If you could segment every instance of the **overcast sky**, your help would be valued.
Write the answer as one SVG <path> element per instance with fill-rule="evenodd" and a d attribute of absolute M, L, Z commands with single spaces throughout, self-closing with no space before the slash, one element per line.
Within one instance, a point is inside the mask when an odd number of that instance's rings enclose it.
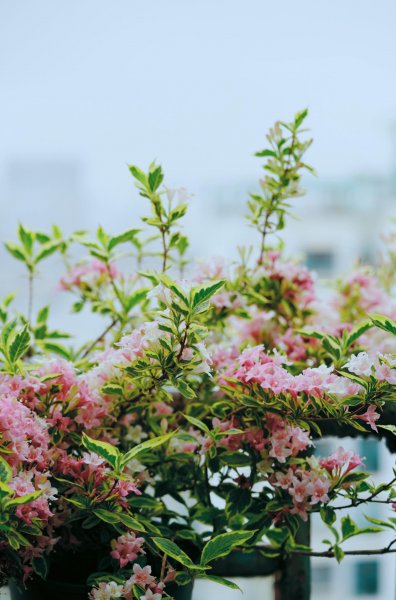
<path fill-rule="evenodd" d="M 266 129 L 277 118 L 289 119 L 297 109 L 310 106 L 309 123 L 316 141 L 309 157 L 322 177 L 336 178 L 364 172 L 388 172 L 395 158 L 390 129 L 396 118 L 396 2 L 392 0 L 303 0 L 297 1 L 235 0 L 22 0 L 0 3 L 0 190 L 13 160 L 72 160 L 82 164 L 84 198 L 96 220 L 106 219 L 116 206 L 122 213 L 133 194 L 126 163 L 133 162 L 146 166 L 154 157 L 163 162 L 170 184 L 185 185 L 199 196 L 205 189 L 257 179 L 260 166 L 252 153 L 263 146 Z M 22 208 L 8 207 L 20 219 Z"/>

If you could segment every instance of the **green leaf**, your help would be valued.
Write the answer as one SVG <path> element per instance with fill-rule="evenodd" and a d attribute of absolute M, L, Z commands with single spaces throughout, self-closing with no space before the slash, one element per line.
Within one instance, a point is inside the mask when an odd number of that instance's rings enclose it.
<path fill-rule="evenodd" d="M 388 332 L 396 336 L 396 322 L 389 318 L 379 314 L 370 314 L 370 318 L 372 322 L 375 326 Z"/>
<path fill-rule="evenodd" d="M 47 257 L 54 253 L 59 247 L 60 246 L 60 242 L 56 240 L 53 240 L 44 244 L 43 244 L 41 248 L 37 254 L 34 259 L 34 263 L 37 264 L 42 260 Z"/>
<path fill-rule="evenodd" d="M 11 344 L 9 351 L 9 357 L 11 362 L 15 363 L 25 354 L 28 349 L 30 345 L 30 337 L 27 326 L 26 326 L 17 333 L 14 339 Z"/>
<path fill-rule="evenodd" d="M 120 516 L 118 513 L 114 513 L 108 510 L 99 508 L 94 510 L 93 509 L 93 514 L 101 520 L 105 522 L 113 525 L 119 523 L 121 519 L 120 520 Z"/>
<path fill-rule="evenodd" d="M 157 547 L 161 550 L 167 555 L 173 558 L 191 570 L 202 570 L 207 567 L 200 565 L 195 565 L 186 553 L 176 544 L 172 541 L 168 539 L 159 537 L 152 538 L 152 540 Z"/>
<path fill-rule="evenodd" d="M 5 246 L 6 248 L 11 254 L 15 258 L 24 262 L 26 262 L 27 258 L 22 249 L 22 248 L 15 244 L 10 242 L 5 242 Z"/>
<path fill-rule="evenodd" d="M 38 489 L 38 491 L 23 495 L 6 501 L 4 505 L 8 508 L 12 508 L 11 507 L 24 505 L 34 501 L 42 495 L 42 491 Z"/>
<path fill-rule="evenodd" d="M 17 319 L 13 319 L 13 320 L 7 323 L 5 323 L 2 329 L 1 336 L 4 346 L 7 346 L 8 344 L 9 339 L 17 326 Z"/>
<path fill-rule="evenodd" d="M 5 484 L 9 482 L 12 476 L 12 470 L 8 463 L 6 462 L 4 458 L 0 456 L 0 481 Z"/>
<path fill-rule="evenodd" d="M 46 323 L 47 319 L 48 321 L 49 311 L 49 306 L 45 306 L 38 312 L 37 319 L 37 323 L 39 324 Z"/>
<path fill-rule="evenodd" d="M 234 547 L 244 544 L 247 541 L 254 535 L 255 531 L 246 531 L 240 530 L 221 534 L 213 538 L 204 546 L 201 557 L 201 564 L 206 565 L 210 562 L 218 558 L 226 556 L 231 552 Z"/>
<path fill-rule="evenodd" d="M 102 386 L 101 390 L 104 394 L 111 395 L 122 396 L 123 394 L 123 389 L 121 385 L 115 384 L 110 384 L 112 383 Z"/>
<path fill-rule="evenodd" d="M 231 467 L 236 467 L 236 468 L 251 465 L 251 458 L 247 455 L 240 452 L 225 452 L 220 455 L 220 461 Z"/>
<path fill-rule="evenodd" d="M 386 527 L 391 529 L 395 529 L 396 528 L 394 524 L 390 522 L 385 521 L 366 515 L 364 515 L 367 520 L 372 523 L 376 525 L 378 525 L 382 527 Z"/>
<path fill-rule="evenodd" d="M 357 524 L 353 521 L 349 515 L 347 515 L 341 519 L 341 528 L 343 539 L 345 540 L 357 534 L 358 532 L 358 528 Z"/>
<path fill-rule="evenodd" d="M 370 320 L 366 320 L 361 323 L 355 326 L 349 333 L 347 337 L 347 347 L 351 346 L 360 336 L 373 326 L 373 324 Z"/>
<path fill-rule="evenodd" d="M 141 171 L 138 167 L 134 165 L 130 165 L 129 168 L 130 173 L 132 174 L 135 179 L 136 179 L 145 186 L 147 186 L 147 178 L 143 171 Z"/>
<path fill-rule="evenodd" d="M 276 153 L 272 150 L 268 149 L 264 149 L 264 150 L 256 152 L 255 155 L 257 157 L 276 157 Z"/>
<path fill-rule="evenodd" d="M 229 580 L 219 576 L 213 575 L 202 574 L 198 575 L 199 580 L 200 579 L 204 579 L 209 580 L 215 583 L 225 586 L 229 588 L 238 590 L 242 592 L 241 588 L 235 583 Z"/>
<path fill-rule="evenodd" d="M 45 580 L 47 578 L 49 569 L 47 560 L 45 556 L 41 555 L 41 556 L 34 557 L 32 561 L 32 566 L 35 573 Z"/>
<path fill-rule="evenodd" d="M 220 281 L 207 285 L 203 285 L 198 287 L 194 287 L 191 291 L 192 301 L 192 307 L 196 308 L 207 301 L 221 289 L 224 285 L 224 281 Z"/>
<path fill-rule="evenodd" d="M 326 525 L 331 525 L 335 522 L 336 518 L 336 514 L 335 510 L 331 507 L 329 506 L 323 506 L 320 510 L 320 515 L 324 523 L 328 524 Z"/>
<path fill-rule="evenodd" d="M 42 343 L 42 347 L 48 352 L 52 352 L 59 355 L 68 360 L 70 360 L 71 354 L 70 356 L 70 351 L 63 345 L 59 343 L 51 342 L 50 342 L 46 340 L 46 341 Z"/>
<path fill-rule="evenodd" d="M 85 434 L 83 434 L 82 441 L 83 444 L 88 450 L 97 454 L 103 458 L 115 469 L 117 468 L 121 458 L 121 455 L 117 448 L 110 444 L 102 441 L 95 440 L 91 438 Z"/>
<path fill-rule="evenodd" d="M 162 182 L 164 178 L 161 166 L 159 166 L 150 171 L 150 172 L 148 176 L 148 183 L 151 191 L 154 192 L 158 189 Z"/>
<path fill-rule="evenodd" d="M 201 420 L 189 415 L 184 415 L 186 420 L 191 424 L 198 429 L 202 430 L 204 432 L 210 437 L 211 433 L 209 429 L 205 423 L 201 421 Z"/>
<path fill-rule="evenodd" d="M 111 251 L 112 249 L 118 245 L 129 241 L 133 241 L 136 236 L 139 232 L 141 230 L 137 229 L 131 229 L 119 235 L 115 236 L 111 238 L 108 245 L 108 249 Z"/>
<path fill-rule="evenodd" d="M 6 537 L 7 535 L 8 542 L 10 545 L 14 550 L 19 550 L 20 546 L 24 546 L 26 547 L 31 545 L 30 543 L 25 536 L 24 536 L 19 532 L 14 529 L 11 531 L 6 532 Z"/>
<path fill-rule="evenodd" d="M 13 494 L 14 492 L 15 491 L 11 488 L 5 483 L 0 480 L 0 499 L 4 498 Z"/>
<path fill-rule="evenodd" d="M 139 304 L 141 302 L 146 298 L 148 292 L 148 288 L 141 288 L 126 298 L 126 309 L 129 311 L 135 306 Z"/>
<path fill-rule="evenodd" d="M 187 382 L 181 379 L 179 379 L 174 382 L 175 387 L 179 390 L 183 397 L 189 400 L 194 399 L 196 396 L 194 389 L 186 383 Z"/>
<path fill-rule="evenodd" d="M 130 529 L 142 532 L 146 532 L 146 529 L 139 520 L 136 519 L 125 513 L 121 513 L 117 515 L 121 523 Z"/>
<path fill-rule="evenodd" d="M 333 547 L 334 555 L 338 563 L 340 563 L 344 557 L 344 551 L 337 545 L 336 545 Z"/>
<path fill-rule="evenodd" d="M 18 236 L 20 240 L 28 255 L 31 255 L 32 250 L 34 241 L 34 233 L 24 228 L 25 227 L 21 224 L 20 223 L 18 230 Z"/>
<path fill-rule="evenodd" d="M 164 444 L 170 440 L 174 434 L 173 432 L 168 434 L 149 439 L 136 446 L 123 455 L 121 462 L 121 467 L 125 466 L 128 462 L 143 452 L 153 449 Z"/>
<path fill-rule="evenodd" d="M 297 129 L 299 128 L 307 116 L 308 114 L 308 109 L 306 108 L 301 111 L 297 112 L 294 119 L 294 124 Z"/>
<path fill-rule="evenodd" d="M 394 425 L 381 425 L 379 424 L 376 426 L 389 431 L 395 435 L 396 435 L 396 426 Z"/>
<path fill-rule="evenodd" d="M 325 334 L 322 333 L 318 331 L 314 330 L 297 329 L 295 332 L 303 337 L 310 338 L 314 338 L 319 340 L 323 339 Z"/>

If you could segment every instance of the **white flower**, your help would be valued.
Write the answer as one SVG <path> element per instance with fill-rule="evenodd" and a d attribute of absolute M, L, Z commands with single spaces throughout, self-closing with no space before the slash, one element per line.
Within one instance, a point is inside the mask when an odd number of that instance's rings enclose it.
<path fill-rule="evenodd" d="M 91 600 L 111 600 L 123 597 L 123 587 L 115 582 L 111 582 L 107 583 L 101 582 L 98 588 L 94 588 L 91 592 L 90 596 Z"/>
<path fill-rule="evenodd" d="M 143 439 L 147 438 L 147 434 L 142 429 L 141 425 L 134 425 L 136 426 L 132 426 L 128 427 L 127 433 L 125 437 L 126 441 L 128 441 L 133 442 L 137 444 L 141 442 Z"/>
<path fill-rule="evenodd" d="M 134 458 L 128 462 L 126 466 L 128 470 L 132 473 L 138 473 L 144 471 L 146 467 L 139 462 L 136 458 Z"/>
<path fill-rule="evenodd" d="M 82 456 L 82 459 L 85 464 L 93 466 L 99 466 L 105 462 L 103 458 L 97 454 L 93 452 L 84 452 Z"/>
<path fill-rule="evenodd" d="M 147 589 L 145 595 L 140 597 L 140 600 L 161 600 L 162 598 L 162 594 L 156 593 L 155 594 L 149 589 Z"/>
<path fill-rule="evenodd" d="M 361 375 L 370 376 L 374 362 L 372 358 L 365 352 L 361 352 L 356 355 L 354 353 L 350 358 L 348 362 L 344 365 L 349 371 L 357 375 Z"/>
<path fill-rule="evenodd" d="M 172 302 L 172 293 L 170 289 L 166 287 L 161 283 L 160 283 L 151 290 L 147 295 L 147 297 L 157 300 L 159 302 L 164 304 L 168 307 Z"/>

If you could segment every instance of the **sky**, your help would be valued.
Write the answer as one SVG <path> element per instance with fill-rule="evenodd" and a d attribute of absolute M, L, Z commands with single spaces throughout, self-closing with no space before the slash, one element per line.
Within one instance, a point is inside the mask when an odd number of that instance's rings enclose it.
<path fill-rule="evenodd" d="M 229 0 L 118 0 L 112 3 L 102 0 L 67 1 L 23 0 L 0 4 L 0 43 L 1 113 L 0 168 L 15 156 L 78 158 L 84 166 L 88 195 L 97 197 L 102 209 L 111 195 L 123 194 L 130 183 L 125 163 L 135 162 L 146 165 L 154 158 L 162 162 L 172 182 L 197 187 L 257 177 L 258 165 L 251 155 L 265 144 L 265 131 L 276 118 L 287 119 L 305 105 L 311 110 L 309 124 L 316 141 L 310 157 L 322 177 L 335 177 L 368 170 L 387 171 L 393 157 L 389 128 L 396 119 L 395 36 L 396 4 L 393 0 L 303 1 Z"/>
<path fill-rule="evenodd" d="M 220 191 L 234 189 L 241 194 L 261 176 L 260 162 L 252 154 L 265 146 L 265 132 L 277 118 L 289 120 L 297 110 L 307 106 L 310 112 L 308 123 L 315 142 L 308 156 L 321 179 L 334 181 L 364 173 L 388 174 L 396 163 L 396 142 L 391 141 L 396 121 L 395 33 L 396 7 L 394 0 L 319 0 L 284 1 L 250 0 L 56 0 L 20 0 L 0 3 L 0 209 L 0 238 L 11 239 L 17 222 L 46 227 L 55 220 L 67 230 L 102 224 L 114 232 L 136 222 L 137 214 L 144 212 L 126 165 L 132 162 L 144 168 L 154 159 L 163 164 L 168 186 L 184 186 L 195 195 L 191 205 L 190 233 L 201 243 L 208 206 L 217 203 Z M 221 230 L 221 208 L 218 217 Z"/>
<path fill-rule="evenodd" d="M 37 228 L 55 222 L 69 230 L 102 224 L 114 231 L 126 229 L 142 208 L 127 168 L 129 162 L 145 167 L 154 159 L 163 164 L 168 186 L 186 186 L 195 196 L 191 205 L 190 232 L 203 247 L 208 242 L 205 218 L 209 203 L 217 203 L 221 189 L 243 191 L 260 176 L 260 163 L 252 154 L 265 146 L 265 132 L 276 119 L 290 120 L 296 111 L 308 106 L 310 113 L 308 123 L 315 141 L 308 158 L 323 180 L 336 181 L 362 174 L 388 174 L 396 165 L 396 0 L 138 0 L 0 0 L 0 240 L 13 238 L 18 220 Z M 0 293 L 19 287 L 25 307 L 26 279 L 1 249 Z M 47 301 L 48 291 L 40 279 L 36 298 Z M 219 233 L 222 227 L 222 211 L 227 210 L 224 200 L 217 215 Z"/>

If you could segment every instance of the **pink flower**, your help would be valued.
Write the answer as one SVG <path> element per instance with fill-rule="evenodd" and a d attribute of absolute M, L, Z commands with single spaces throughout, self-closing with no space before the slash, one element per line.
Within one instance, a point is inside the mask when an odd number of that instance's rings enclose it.
<path fill-rule="evenodd" d="M 376 365 L 375 374 L 379 381 L 385 381 L 392 385 L 396 385 L 396 369 L 391 367 L 384 363 L 381 364 L 377 366 Z"/>
<path fill-rule="evenodd" d="M 169 415 L 173 413 L 173 410 L 171 406 L 162 401 L 158 402 L 156 402 L 153 406 L 155 410 L 154 415 L 156 416 Z"/>
<path fill-rule="evenodd" d="M 357 415 L 353 418 L 367 422 L 370 426 L 375 432 L 379 432 L 376 425 L 376 421 L 380 418 L 380 414 L 376 413 L 377 407 L 376 405 L 370 405 L 366 412 L 360 415 Z"/>
<path fill-rule="evenodd" d="M 162 598 L 162 593 L 154 593 L 149 589 L 147 589 L 145 595 L 140 597 L 140 600 L 161 600 Z"/>
<path fill-rule="evenodd" d="M 156 580 L 151 574 L 151 566 L 148 565 L 143 568 L 137 563 L 133 565 L 133 571 L 134 575 L 130 578 L 131 583 L 139 585 L 143 587 L 150 585 Z"/>
<path fill-rule="evenodd" d="M 357 375 L 369 376 L 372 374 L 374 363 L 373 359 L 365 352 L 361 352 L 355 356 L 353 353 L 348 362 L 343 366 L 351 372 Z"/>
<path fill-rule="evenodd" d="M 59 288 L 65 291 L 69 291 L 75 288 L 79 290 L 90 289 L 99 286 L 108 285 L 112 279 L 120 278 L 120 275 L 115 266 L 112 264 L 108 267 L 102 262 L 97 259 L 95 259 L 90 262 L 82 263 L 71 268 L 61 279 L 59 283 Z"/>
<path fill-rule="evenodd" d="M 89 600 L 111 600 L 123 597 L 123 587 L 112 581 L 108 583 L 103 582 L 99 584 L 98 588 L 93 588 L 89 595 Z"/>
<path fill-rule="evenodd" d="M 341 473 L 345 475 L 347 473 L 357 467 L 363 465 L 362 459 L 352 451 L 347 451 L 342 448 L 344 447 L 340 447 L 328 457 L 320 461 L 320 465 L 327 470 L 330 474 L 339 476 Z"/>
<path fill-rule="evenodd" d="M 120 562 L 121 568 L 125 567 L 128 563 L 136 560 L 139 554 L 146 554 L 142 547 L 145 541 L 143 537 L 136 537 L 135 532 L 130 532 L 119 537 L 115 540 L 112 540 L 111 545 L 112 549 L 111 554 L 112 557 Z"/>

